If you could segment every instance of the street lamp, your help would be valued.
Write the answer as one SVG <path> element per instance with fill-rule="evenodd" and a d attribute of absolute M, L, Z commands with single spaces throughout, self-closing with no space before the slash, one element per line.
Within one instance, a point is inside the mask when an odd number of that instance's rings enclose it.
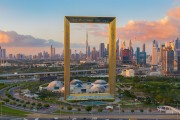
<path fill-rule="evenodd" d="M 1 103 L 1 120 L 2 120 L 2 101 Z"/>
<path fill-rule="evenodd" d="M 180 113 L 177 112 L 177 120 L 178 120 L 178 114 Z M 177 103 L 177 109 L 178 111 L 178 101 Z"/>
<path fill-rule="evenodd" d="M 61 117 L 61 97 L 60 100 L 60 104 L 59 108 L 60 112 L 60 119 Z"/>
<path fill-rule="evenodd" d="M 120 104 L 118 104 L 119 110 L 119 115 L 120 113 Z"/>

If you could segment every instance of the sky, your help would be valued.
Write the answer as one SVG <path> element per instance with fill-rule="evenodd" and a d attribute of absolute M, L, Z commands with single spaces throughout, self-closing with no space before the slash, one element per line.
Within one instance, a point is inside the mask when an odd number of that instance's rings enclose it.
<path fill-rule="evenodd" d="M 60 53 L 63 48 L 64 34 L 64 16 L 101 16 L 116 17 L 117 21 L 117 40 L 119 37 L 120 41 L 126 40 L 126 46 L 131 38 L 133 44 L 134 50 L 137 46 L 141 47 L 145 42 L 147 51 L 150 55 L 151 51 L 151 42 L 155 39 L 160 43 L 167 41 L 173 40 L 180 36 L 180 0 L 0 0 L 0 46 L 7 49 L 7 54 L 11 53 L 36 54 L 36 53 L 44 50 L 48 51 L 51 44 L 57 48 L 57 53 Z M 85 24 L 86 25 L 78 24 L 72 24 L 71 27 L 71 47 L 74 49 L 82 48 L 83 50 L 85 47 L 86 31 L 88 30 L 89 41 L 92 46 L 98 46 L 97 43 L 108 40 L 108 29 L 107 25 Z"/>

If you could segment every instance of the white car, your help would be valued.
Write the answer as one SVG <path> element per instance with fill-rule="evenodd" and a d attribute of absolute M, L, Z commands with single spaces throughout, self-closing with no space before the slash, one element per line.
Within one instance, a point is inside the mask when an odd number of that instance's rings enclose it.
<path fill-rule="evenodd" d="M 113 106 L 106 106 L 106 110 L 113 110 Z"/>

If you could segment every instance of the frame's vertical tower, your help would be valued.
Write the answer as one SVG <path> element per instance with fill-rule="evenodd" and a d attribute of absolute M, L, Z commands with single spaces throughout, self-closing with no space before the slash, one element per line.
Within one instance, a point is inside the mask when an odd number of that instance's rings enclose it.
<path fill-rule="evenodd" d="M 66 17 L 64 17 L 64 99 L 68 98 L 66 97 L 70 95 L 70 23 Z"/>
<path fill-rule="evenodd" d="M 114 20 L 110 22 L 109 27 L 109 51 L 108 55 L 109 63 L 109 82 L 108 80 L 109 84 L 109 93 L 115 97 L 116 91 L 116 83 L 115 85 L 116 81 L 116 17 Z"/>

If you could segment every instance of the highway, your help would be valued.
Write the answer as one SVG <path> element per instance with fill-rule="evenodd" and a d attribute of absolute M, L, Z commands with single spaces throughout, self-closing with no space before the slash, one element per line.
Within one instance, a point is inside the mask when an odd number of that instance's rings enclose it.
<path fill-rule="evenodd" d="M 64 71 L 60 71 L 56 72 L 43 72 L 29 73 L 25 73 L 11 74 L 0 74 L 0 77 L 8 77 L 23 76 L 27 76 L 42 75 L 46 75 L 50 74 L 63 75 L 64 73 Z M 108 68 L 104 68 L 106 69 L 99 69 L 85 70 L 72 70 L 69 72 L 74 73 L 79 73 L 86 72 L 84 73 L 94 71 L 98 72 L 99 71 L 103 71 L 107 72 L 108 70 Z M 138 70 L 148 71 L 151 69 L 149 68 L 141 68 Z M 120 71 L 125 68 L 116 68 L 116 71 Z"/>

